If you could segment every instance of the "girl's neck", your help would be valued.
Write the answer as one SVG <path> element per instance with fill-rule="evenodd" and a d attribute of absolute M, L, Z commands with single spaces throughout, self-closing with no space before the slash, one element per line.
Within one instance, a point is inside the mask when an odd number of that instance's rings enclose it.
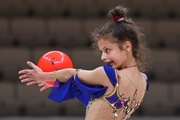
<path fill-rule="evenodd" d="M 122 66 L 120 68 L 122 69 L 127 68 L 138 67 L 136 60 L 133 58 L 128 61 L 126 60 Z"/>
<path fill-rule="evenodd" d="M 122 69 L 134 67 L 138 67 L 138 65 L 136 64 L 132 65 L 126 66 L 123 68 Z"/>

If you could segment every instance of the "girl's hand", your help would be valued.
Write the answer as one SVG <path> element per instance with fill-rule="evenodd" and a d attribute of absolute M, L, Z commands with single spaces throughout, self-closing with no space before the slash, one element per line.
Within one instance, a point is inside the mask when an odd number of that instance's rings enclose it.
<path fill-rule="evenodd" d="M 41 92 L 51 87 L 53 87 L 49 85 L 44 83 L 45 82 L 42 82 L 37 85 L 42 88 L 40 88 L 40 92 Z"/>
<path fill-rule="evenodd" d="M 22 83 L 27 83 L 27 85 L 32 85 L 37 83 L 41 83 L 43 79 L 43 71 L 37 66 L 33 63 L 29 61 L 26 63 L 33 69 L 25 69 L 18 72 L 19 75 L 20 73 L 19 79 L 20 79 Z"/>

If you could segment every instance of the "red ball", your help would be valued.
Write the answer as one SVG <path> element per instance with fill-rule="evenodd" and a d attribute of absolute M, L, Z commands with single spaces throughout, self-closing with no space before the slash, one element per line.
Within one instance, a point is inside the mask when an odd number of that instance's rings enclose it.
<path fill-rule="evenodd" d="M 73 68 L 73 64 L 72 61 L 68 55 L 60 51 L 53 50 L 55 51 L 50 51 L 41 56 L 41 58 L 39 60 L 37 65 L 43 70 L 41 71 L 47 72 L 51 72 L 56 70 L 60 70 L 66 68 Z M 53 86 L 54 82 L 52 82 L 46 81 L 45 84 L 47 84 L 51 86 Z"/>

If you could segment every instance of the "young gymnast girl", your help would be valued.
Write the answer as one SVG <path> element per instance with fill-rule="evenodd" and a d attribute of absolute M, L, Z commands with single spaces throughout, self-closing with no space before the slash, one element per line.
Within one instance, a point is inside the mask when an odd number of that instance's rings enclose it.
<path fill-rule="evenodd" d="M 44 84 L 43 81 L 50 80 L 56 82 L 50 93 L 49 98 L 56 101 L 61 102 L 65 100 L 69 100 L 74 98 L 78 98 L 87 108 L 85 119 L 88 120 L 126 120 L 140 105 L 149 86 L 147 76 L 141 71 L 144 71 L 147 64 L 148 52 L 149 50 L 145 43 L 144 35 L 140 32 L 139 28 L 131 20 L 126 17 L 127 9 L 121 6 L 118 6 L 113 9 L 109 11 L 108 15 L 111 19 L 104 25 L 100 28 L 96 29 L 92 34 L 94 42 L 94 46 L 101 51 L 101 58 L 105 65 L 96 68 L 92 70 L 87 70 L 71 68 L 64 69 L 51 72 L 44 72 L 37 66 L 33 63 L 29 61 L 26 63 L 33 69 L 26 69 L 19 71 L 20 77 L 21 82 L 26 83 L 29 85 L 37 84 L 42 87 L 40 90 L 40 92 L 50 87 Z"/>

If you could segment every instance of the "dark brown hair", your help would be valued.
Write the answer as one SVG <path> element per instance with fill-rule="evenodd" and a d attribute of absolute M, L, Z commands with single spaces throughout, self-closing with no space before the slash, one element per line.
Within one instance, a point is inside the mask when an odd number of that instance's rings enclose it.
<path fill-rule="evenodd" d="M 109 37 L 111 36 L 116 39 L 110 39 L 114 42 L 119 43 L 120 50 L 121 49 L 123 49 L 121 44 L 128 40 L 129 41 L 131 42 L 132 46 L 132 52 L 133 56 L 136 60 L 137 63 L 140 70 L 144 71 L 148 63 L 149 56 L 148 56 L 150 52 L 149 48 L 147 46 L 146 39 L 144 35 L 145 34 L 142 34 L 138 26 L 136 26 L 134 22 L 126 16 L 127 12 L 128 12 L 127 8 L 126 8 L 122 6 L 118 6 L 108 12 L 108 18 L 110 18 L 108 22 L 100 28 L 96 28 L 92 34 L 92 39 L 93 37 L 94 42 L 93 46 L 97 48 L 97 41 L 101 38 L 105 37 Z M 119 21 L 117 21 L 117 18 L 122 19 Z"/>

